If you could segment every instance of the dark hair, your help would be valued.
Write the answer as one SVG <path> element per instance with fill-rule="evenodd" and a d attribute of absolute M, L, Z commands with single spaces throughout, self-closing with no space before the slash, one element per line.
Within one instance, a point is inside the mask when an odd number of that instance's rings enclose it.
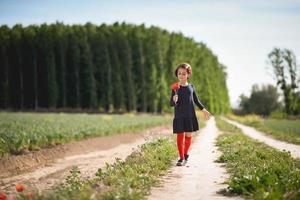
<path fill-rule="evenodd" d="M 177 77 L 178 72 L 179 68 L 186 69 L 189 76 L 190 75 L 192 74 L 192 70 L 191 66 L 187 63 L 181 63 L 183 64 L 179 64 L 175 70 L 175 76 Z"/>

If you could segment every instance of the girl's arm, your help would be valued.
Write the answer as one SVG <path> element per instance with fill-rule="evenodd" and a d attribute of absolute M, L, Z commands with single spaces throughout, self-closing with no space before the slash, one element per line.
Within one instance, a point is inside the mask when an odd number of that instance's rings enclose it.
<path fill-rule="evenodd" d="M 204 114 L 205 118 L 208 119 L 210 118 L 211 114 L 211 113 L 207 111 L 204 107 L 204 106 L 198 98 L 196 94 L 194 86 L 192 85 L 194 90 L 193 91 L 193 97 L 194 101 L 196 104 Z"/>
<path fill-rule="evenodd" d="M 194 103 L 198 106 L 200 110 L 203 110 L 204 108 L 204 106 L 198 98 L 194 87 L 192 84 L 193 90 L 193 95 Z"/>

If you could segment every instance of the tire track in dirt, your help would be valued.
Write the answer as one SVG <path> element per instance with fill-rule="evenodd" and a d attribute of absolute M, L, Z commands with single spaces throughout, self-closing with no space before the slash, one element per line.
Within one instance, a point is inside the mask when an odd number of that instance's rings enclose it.
<path fill-rule="evenodd" d="M 167 126 L 165 125 L 144 130 L 137 133 L 128 133 L 89 139 L 84 141 L 72 142 L 72 144 L 66 144 L 70 152 L 68 156 L 58 158 L 45 166 L 36 167 L 33 171 L 10 177 L 0 179 L 0 191 L 16 193 L 14 187 L 16 183 L 21 183 L 27 186 L 27 190 L 36 189 L 40 192 L 50 190 L 54 186 L 65 181 L 65 178 L 70 174 L 69 172 L 73 166 L 78 166 L 81 173 L 81 178 L 86 179 L 94 177 L 98 169 L 104 167 L 106 162 L 109 163 L 113 163 L 116 158 L 124 159 L 139 147 L 138 146 L 146 142 L 162 136 L 170 136 L 172 133 L 171 126 Z M 56 147 L 59 148 L 64 148 L 60 147 Z"/>
<path fill-rule="evenodd" d="M 290 151 L 292 157 L 295 158 L 300 158 L 300 146 L 275 139 L 274 139 L 270 136 L 269 136 L 264 133 L 257 130 L 253 128 L 242 124 L 237 122 L 223 117 L 222 119 L 223 119 L 229 123 L 234 125 L 241 129 L 244 134 L 252 138 L 256 139 L 261 142 L 263 142 L 268 145 L 281 151 Z"/>

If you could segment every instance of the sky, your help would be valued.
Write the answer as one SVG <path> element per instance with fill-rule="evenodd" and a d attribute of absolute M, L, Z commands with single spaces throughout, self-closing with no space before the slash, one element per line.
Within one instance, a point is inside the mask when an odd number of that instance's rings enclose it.
<path fill-rule="evenodd" d="M 111 0 L 107 1 L 101 0 L 28 0 L 24 1 L 18 0 L 0 0 L 0 25 L 7 25 L 12 26 L 18 22 L 26 26 L 30 24 L 53 23 L 57 21 L 67 24 L 83 24 L 90 22 L 96 24 L 120 22 L 132 23 L 139 25 L 143 23 L 147 27 L 158 26 L 171 32 L 180 32 L 196 41 L 205 43 L 218 58 L 219 62 L 225 65 L 228 76 L 227 81 L 231 106 L 237 107 L 240 94 L 250 95 L 253 84 L 277 84 L 267 57 L 274 47 L 291 49 L 295 54 L 299 64 L 300 52 L 300 0 L 223 0 L 185 0 L 153 0 L 149 1 L 135 0 Z"/>

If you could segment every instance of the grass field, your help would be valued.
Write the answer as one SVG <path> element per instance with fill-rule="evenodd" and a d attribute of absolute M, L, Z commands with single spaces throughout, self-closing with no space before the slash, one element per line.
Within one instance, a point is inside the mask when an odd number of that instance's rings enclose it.
<path fill-rule="evenodd" d="M 241 117 L 240 116 L 232 115 L 228 115 L 229 118 L 250 126 L 254 127 L 259 130 L 265 133 L 272 135 L 274 138 L 296 144 L 300 144 L 300 120 L 289 120 L 269 119 L 265 119 L 258 117 L 260 116 L 253 115 L 249 115 Z"/>
<path fill-rule="evenodd" d="M 217 144 L 222 152 L 222 154 L 218 161 L 226 164 L 230 177 L 227 183 L 229 184 L 227 193 L 243 194 L 246 198 L 255 199 L 300 199 L 300 159 L 293 159 L 289 152 L 281 152 L 275 149 L 242 134 L 240 129 L 220 119 L 217 119 L 217 127 L 225 133 L 219 136 Z"/>
<path fill-rule="evenodd" d="M 148 115 L 144 114 L 140 115 L 129 114 L 119 115 L 97 114 L 48 114 L 26 113 L 12 113 L 0 112 L 0 154 L 20 154 L 24 152 L 60 144 L 64 144 L 73 140 L 79 140 L 91 137 L 102 136 L 124 132 L 134 132 L 148 127 L 166 124 L 171 124 L 173 118 L 169 115 Z"/>

